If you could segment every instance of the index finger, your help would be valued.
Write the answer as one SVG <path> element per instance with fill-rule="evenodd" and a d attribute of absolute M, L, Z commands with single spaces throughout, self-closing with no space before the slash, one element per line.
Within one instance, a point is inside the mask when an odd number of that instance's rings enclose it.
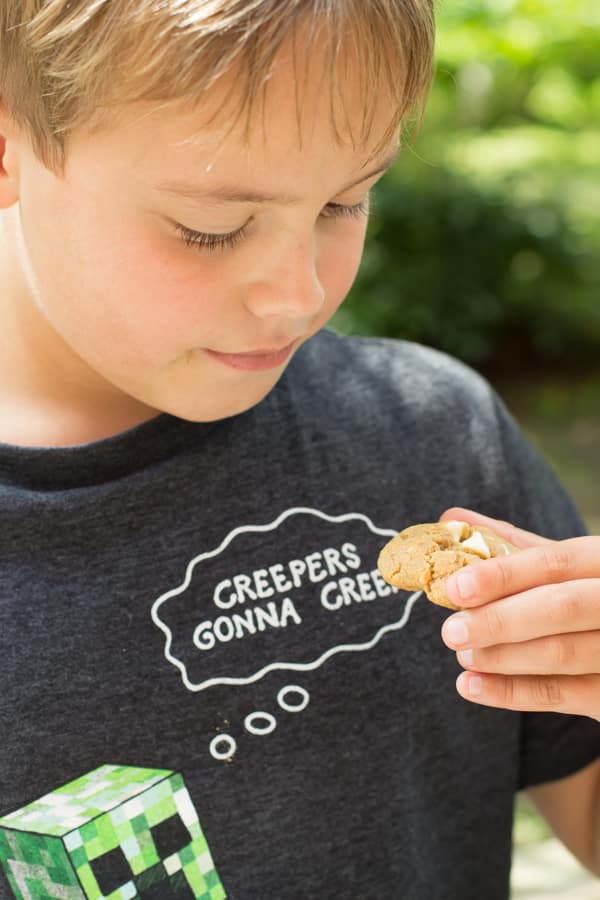
<path fill-rule="evenodd" d="M 580 537 L 559 541 L 547 541 L 541 545 L 529 547 L 511 555 L 479 561 L 462 568 L 449 577 L 446 583 L 446 591 L 450 600 L 458 606 L 477 606 L 539 586 L 586 578 L 597 578 L 600 571 L 600 537 Z"/>
<path fill-rule="evenodd" d="M 473 525 L 482 525 L 488 527 L 501 537 L 520 548 L 540 545 L 554 542 L 537 534 L 518 528 L 511 523 L 486 516 L 466 508 L 455 507 L 447 510 L 440 516 L 440 521 L 451 520 L 465 521 Z"/>

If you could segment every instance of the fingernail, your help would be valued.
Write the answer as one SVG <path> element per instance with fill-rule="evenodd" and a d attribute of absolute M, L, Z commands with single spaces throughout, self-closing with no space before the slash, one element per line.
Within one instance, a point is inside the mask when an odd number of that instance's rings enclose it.
<path fill-rule="evenodd" d="M 467 643 L 468 639 L 468 630 L 464 618 L 460 615 L 455 615 L 446 620 L 444 628 L 445 637 L 447 638 L 449 642 L 455 645 L 461 645 Z"/>
<path fill-rule="evenodd" d="M 476 591 L 474 578 L 468 571 L 455 573 L 454 579 L 455 587 L 461 600 L 469 600 L 474 596 Z"/>
<path fill-rule="evenodd" d="M 473 666 L 473 649 L 466 649 L 461 651 L 457 654 L 459 662 L 465 666 Z"/>
<path fill-rule="evenodd" d="M 470 675 L 468 678 L 467 690 L 470 695 L 476 697 L 480 696 L 482 692 L 482 678 L 477 675 Z"/>
<path fill-rule="evenodd" d="M 462 695 L 467 695 L 471 697 L 479 697 L 482 693 L 482 679 L 480 676 L 466 673 L 463 672 L 457 679 L 456 685 L 459 693 Z"/>

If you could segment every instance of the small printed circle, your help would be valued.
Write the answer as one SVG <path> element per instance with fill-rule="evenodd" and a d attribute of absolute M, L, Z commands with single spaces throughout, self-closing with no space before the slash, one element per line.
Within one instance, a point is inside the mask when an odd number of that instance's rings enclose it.
<path fill-rule="evenodd" d="M 230 759 L 235 754 L 237 747 L 235 739 L 231 736 L 227 734 L 220 734 L 211 740 L 209 749 L 211 754 L 215 759 L 220 761 Z M 224 745 L 224 749 L 219 749 L 220 745 Z"/>
<path fill-rule="evenodd" d="M 250 714 L 245 718 L 244 723 L 246 730 L 252 734 L 260 736 L 270 734 L 275 728 L 277 723 L 275 717 L 268 713 L 263 711 L 257 711 Z M 265 724 L 254 724 L 261 721 Z"/>
<path fill-rule="evenodd" d="M 305 709 L 309 702 L 310 698 L 309 692 L 303 687 L 296 685 L 287 685 L 278 692 L 277 697 L 277 702 L 281 708 L 288 712 L 299 712 Z M 290 702 L 287 698 L 289 694 L 294 694 L 299 695 L 300 700 L 295 702 Z"/>

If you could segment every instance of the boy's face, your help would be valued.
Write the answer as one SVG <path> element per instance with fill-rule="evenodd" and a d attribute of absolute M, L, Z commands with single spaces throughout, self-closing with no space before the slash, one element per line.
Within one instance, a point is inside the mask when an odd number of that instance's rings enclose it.
<path fill-rule="evenodd" d="M 342 150 L 334 140 L 329 111 L 329 89 L 316 83 L 304 87 L 303 149 L 298 142 L 294 72 L 291 64 L 281 63 L 269 83 L 264 116 L 265 132 L 257 114 L 247 147 L 242 140 L 243 118 L 224 142 L 228 124 L 208 126 L 193 144 L 180 143 L 199 130 L 199 112 L 157 111 L 140 119 L 142 108 L 133 110 L 121 127 L 89 137 L 75 135 L 69 146 L 65 179 L 57 178 L 39 163 L 23 140 L 7 141 L 3 175 L 18 185 L 19 217 L 10 209 L 11 221 L 18 224 L 22 258 L 19 276 L 10 280 L 22 295 L 13 299 L 30 307 L 30 351 L 46 361 L 55 396 L 86 396 L 132 397 L 139 405 L 139 422 L 149 418 L 147 407 L 194 421 L 210 421 L 242 412 L 260 401 L 276 383 L 298 347 L 326 323 L 349 291 L 360 263 L 368 216 L 336 215 L 335 205 L 350 207 L 368 200 L 368 193 L 382 173 L 364 178 L 395 151 L 396 144 L 371 159 L 372 148 L 353 150 L 350 140 Z M 184 197 L 165 189 L 166 182 L 186 182 L 202 194 L 220 186 L 278 196 L 269 202 Z M 186 244 L 176 225 L 217 236 L 248 227 L 236 246 L 213 250 Z M 371 147 L 376 146 L 387 125 L 390 104 L 382 97 Z M 228 85 L 214 87 L 206 102 L 206 121 L 222 102 Z M 363 114 L 349 90 L 348 117 L 357 131 Z M 278 195 L 296 196 L 295 203 L 283 203 Z M 246 355 L 285 349 L 277 354 Z"/>

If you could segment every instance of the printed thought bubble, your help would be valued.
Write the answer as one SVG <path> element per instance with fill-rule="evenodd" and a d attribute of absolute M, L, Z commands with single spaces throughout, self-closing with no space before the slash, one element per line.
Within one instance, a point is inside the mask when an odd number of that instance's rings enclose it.
<path fill-rule="evenodd" d="M 194 693 L 219 684 L 242 685 L 256 682 L 273 670 L 312 671 L 338 653 L 370 651 L 387 633 L 403 628 L 420 593 L 409 595 L 385 583 L 375 567 L 380 548 L 396 531 L 376 527 L 367 516 L 355 512 L 334 517 L 316 509 L 299 507 L 286 510 L 269 524 L 234 527 L 218 547 L 200 553 L 189 562 L 182 583 L 164 593 L 153 602 L 151 618 L 165 636 L 164 657 L 179 670 L 185 687 Z"/>

